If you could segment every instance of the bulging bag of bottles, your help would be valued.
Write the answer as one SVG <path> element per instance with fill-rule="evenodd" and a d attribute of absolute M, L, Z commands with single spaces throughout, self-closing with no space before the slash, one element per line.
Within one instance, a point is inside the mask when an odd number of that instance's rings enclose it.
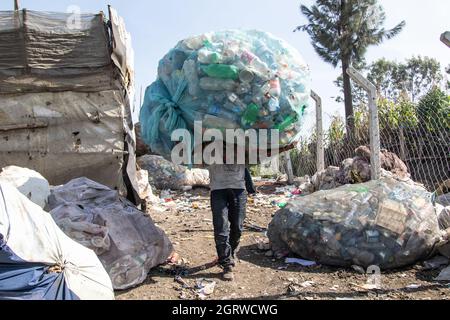
<path fill-rule="evenodd" d="M 438 219 L 429 193 L 423 188 L 413 183 L 402 182 L 392 178 L 385 177 L 380 180 L 358 185 L 347 185 L 333 190 L 321 191 L 292 202 L 285 208 L 277 213 L 270 225 L 268 234 L 275 252 L 292 252 L 306 259 L 314 260 L 321 264 L 346 267 L 357 265 L 365 268 L 374 265 L 384 269 L 391 269 L 406 266 L 428 257 L 445 237 L 439 228 Z"/>
<path fill-rule="evenodd" d="M 174 145 L 171 139 L 172 132 L 177 129 L 187 129 L 193 134 L 195 121 L 201 121 L 205 129 L 278 129 L 280 134 L 278 144 L 282 147 L 298 140 L 301 127 L 301 121 L 307 107 L 310 94 L 310 71 L 297 50 L 285 42 L 267 33 L 259 31 L 245 31 L 231 30 L 206 34 L 189 38 L 178 43 L 159 63 L 157 80 L 147 88 L 140 116 L 142 137 L 154 152 L 168 158 Z M 271 139 L 269 130 L 268 135 L 269 143 Z"/>

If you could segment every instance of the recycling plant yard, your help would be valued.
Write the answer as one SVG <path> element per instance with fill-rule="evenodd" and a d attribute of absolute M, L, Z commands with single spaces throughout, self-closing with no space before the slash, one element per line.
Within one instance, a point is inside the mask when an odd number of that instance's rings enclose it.
<path fill-rule="evenodd" d="M 11 0 L 0 3 L 0 300 L 137 300 L 177 302 L 172 315 L 195 313 L 208 301 L 254 301 L 256 307 L 273 300 L 449 300 L 450 291 L 450 81 L 448 16 L 439 16 L 450 11 L 450 2 L 443 0 L 424 5 L 417 0 L 327 0 L 288 2 L 234 0 L 199 2 L 176 0 L 128 3 L 114 0 L 114 7 L 104 1 L 51 1 Z"/>

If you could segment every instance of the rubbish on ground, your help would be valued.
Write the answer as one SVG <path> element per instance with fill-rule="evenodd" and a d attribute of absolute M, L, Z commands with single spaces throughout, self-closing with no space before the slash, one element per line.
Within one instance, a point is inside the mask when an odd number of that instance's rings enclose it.
<path fill-rule="evenodd" d="M 152 155 L 146 155 L 137 159 L 138 165 L 143 169 L 149 171 L 149 181 L 150 185 L 159 190 L 167 190 L 165 189 L 187 191 L 195 187 L 208 187 L 210 182 L 209 179 L 209 170 L 195 169 L 190 170 L 183 166 L 176 165 L 160 156 Z"/>
<path fill-rule="evenodd" d="M 415 290 L 421 288 L 419 287 L 423 287 L 419 284 L 411 284 L 405 287 L 407 290 Z"/>
<path fill-rule="evenodd" d="M 167 263 L 172 264 L 178 264 L 181 258 L 180 257 L 178 253 L 177 252 L 173 252 L 169 258 L 167 259 Z"/>
<path fill-rule="evenodd" d="M 445 266 L 449 264 L 449 258 L 442 256 L 435 256 L 435 257 L 431 259 L 426 261 L 423 263 L 425 271 L 426 270 L 431 270 L 440 268 L 441 266 Z"/>
<path fill-rule="evenodd" d="M 285 261 L 286 264 L 297 264 L 306 267 L 316 266 L 317 264 L 315 261 L 311 261 L 297 258 L 286 258 Z"/>
<path fill-rule="evenodd" d="M 371 291 L 374 290 L 380 290 L 381 288 L 378 284 L 368 283 L 367 283 L 363 285 L 354 285 L 357 287 L 362 289 Z"/>
<path fill-rule="evenodd" d="M 50 194 L 50 187 L 48 182 L 42 175 L 35 171 L 25 168 L 14 166 L 9 166 L 2 169 L 0 173 L 0 182 L 5 182 L 10 184 L 14 187 L 18 189 L 21 193 L 27 197 L 34 203 L 38 205 L 44 209 L 48 202 L 48 197 Z"/>
<path fill-rule="evenodd" d="M 431 195 L 421 186 L 387 177 L 383 177 L 379 180 L 357 185 L 348 185 L 332 190 L 319 192 L 294 200 L 284 209 L 277 213 L 269 226 L 268 235 L 275 252 L 289 250 L 303 258 L 316 261 L 321 264 L 348 267 L 356 265 L 366 268 L 372 265 L 376 265 L 385 270 L 409 265 L 428 256 L 436 244 L 442 240 L 443 234 L 439 229 L 436 213 L 431 201 Z"/>
<path fill-rule="evenodd" d="M 441 271 L 441 273 L 439 275 L 435 280 L 438 281 L 450 281 L 450 266 L 448 266 L 448 267 Z"/>
<path fill-rule="evenodd" d="M 174 281 L 182 285 L 184 289 L 190 289 L 191 287 L 187 282 L 183 280 L 181 276 L 176 276 L 174 279 Z"/>
<path fill-rule="evenodd" d="M 272 253 L 274 252 L 270 250 L 266 252 L 265 255 L 267 257 L 272 257 L 274 253 Z"/>
<path fill-rule="evenodd" d="M 204 279 L 198 279 L 196 282 L 196 288 L 198 297 L 203 300 L 204 299 L 213 294 L 217 283 L 215 281 Z"/>
<path fill-rule="evenodd" d="M 143 138 L 153 151 L 169 159 L 175 143 L 170 140 L 172 132 L 177 129 L 194 129 L 194 121 L 202 121 L 204 128 L 221 129 L 280 129 L 280 139 L 276 143 L 282 147 L 299 140 L 302 121 L 308 103 L 310 92 L 310 72 L 297 50 L 283 41 L 261 31 L 245 31 L 231 30 L 205 34 L 189 38 L 180 42 L 159 62 L 158 79 L 147 89 L 140 115 Z"/>
<path fill-rule="evenodd" d="M 28 199 L 8 183 L 0 182 L 0 299 L 47 300 L 114 300 L 114 295 L 111 280 L 94 252 L 86 248 L 67 237 L 57 226 L 50 215 Z"/>
<path fill-rule="evenodd" d="M 136 286 L 145 280 L 150 269 L 165 262 L 173 251 L 172 244 L 164 232 L 155 225 L 150 217 L 138 210 L 135 206 L 125 199 L 119 196 L 118 192 L 86 178 L 80 178 L 71 181 L 65 185 L 53 189 L 49 201 L 52 216 L 60 228 L 71 238 L 96 252 L 112 280 L 114 288 L 121 290 Z"/>
<path fill-rule="evenodd" d="M 315 282 L 311 281 L 306 281 L 300 284 L 300 286 L 304 288 L 308 288 L 314 286 L 315 284 Z"/>

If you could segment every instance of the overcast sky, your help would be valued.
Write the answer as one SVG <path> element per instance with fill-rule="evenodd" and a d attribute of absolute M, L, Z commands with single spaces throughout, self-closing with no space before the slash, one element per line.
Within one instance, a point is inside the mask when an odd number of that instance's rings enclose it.
<path fill-rule="evenodd" d="M 54 11 L 66 11 L 69 6 L 76 5 L 84 12 L 107 11 L 107 3 L 113 5 L 123 17 L 133 38 L 133 44 L 136 56 L 136 74 L 137 92 L 155 80 L 158 61 L 180 40 L 191 35 L 218 30 L 237 28 L 248 29 L 259 29 L 270 32 L 286 40 L 299 50 L 312 69 L 313 87 L 323 98 L 326 117 L 339 111 L 343 114 L 343 107 L 330 98 L 337 95 L 338 91 L 333 83 L 340 71 L 321 60 L 314 51 L 306 33 L 292 32 L 296 26 L 306 22 L 299 10 L 300 3 L 309 5 L 315 1 L 307 0 L 175 0 L 148 1 L 140 0 L 61 0 L 57 1 L 43 0 L 20 0 L 20 5 L 31 10 Z M 450 64 L 450 49 L 440 42 L 440 34 L 450 29 L 450 0 L 379 0 L 387 15 L 386 28 L 391 28 L 402 20 L 406 21 L 406 29 L 397 37 L 369 50 L 366 58 L 369 63 L 382 57 L 401 61 L 413 55 L 420 55 L 433 57 L 439 60 L 443 66 Z M 0 0 L 0 10 L 12 10 L 13 0 Z"/>

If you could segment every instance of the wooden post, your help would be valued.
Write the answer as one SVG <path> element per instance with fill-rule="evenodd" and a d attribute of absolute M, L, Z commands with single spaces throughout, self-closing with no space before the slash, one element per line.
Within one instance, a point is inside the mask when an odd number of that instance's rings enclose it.
<path fill-rule="evenodd" d="M 316 126 L 317 144 L 317 148 L 316 155 L 317 153 L 316 162 L 316 168 L 317 172 L 323 171 L 325 168 L 324 150 L 323 135 L 323 130 L 322 107 L 322 101 L 319 95 L 313 91 L 311 91 L 311 96 L 316 103 Z"/>
<path fill-rule="evenodd" d="M 380 179 L 381 175 L 381 167 L 380 154 L 381 150 L 380 143 L 380 137 L 379 120 L 378 109 L 376 101 L 376 87 L 369 81 L 360 74 L 357 70 L 352 67 L 347 68 L 347 72 L 353 80 L 363 88 L 368 93 L 369 107 L 369 130 L 370 138 L 371 160 L 371 176 L 372 180 L 376 180 Z"/>
<path fill-rule="evenodd" d="M 14 0 L 14 11 L 19 11 L 19 0 Z"/>

